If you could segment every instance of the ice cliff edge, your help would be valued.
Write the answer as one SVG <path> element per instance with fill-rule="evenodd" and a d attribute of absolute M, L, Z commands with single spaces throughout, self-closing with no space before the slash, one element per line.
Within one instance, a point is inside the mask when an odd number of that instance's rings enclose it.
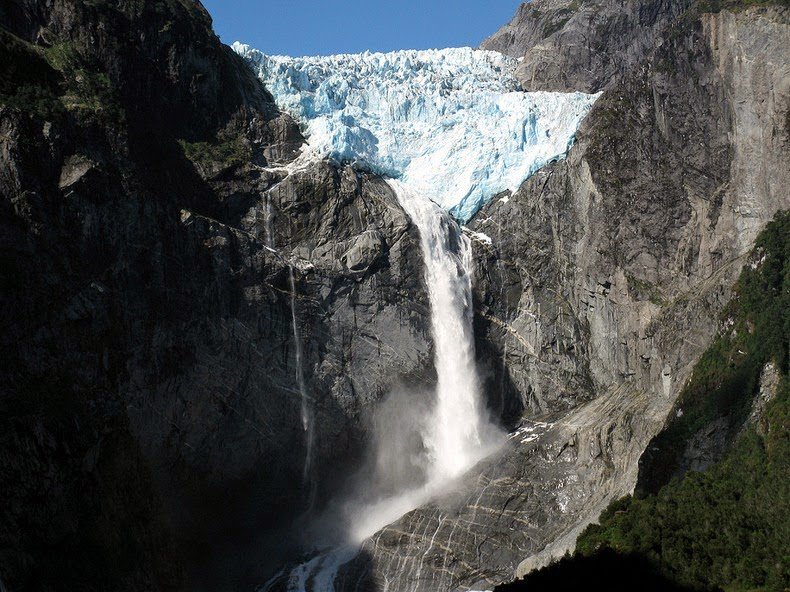
<path fill-rule="evenodd" d="M 491 51 L 463 48 L 307 57 L 270 56 L 237 42 L 232 48 L 248 59 L 281 108 L 292 114 L 302 125 L 309 141 L 306 156 L 358 162 L 375 172 L 398 179 L 451 212 L 459 221 L 466 222 L 493 196 L 507 189 L 514 190 L 529 176 L 550 161 L 563 157 L 572 143 L 576 130 L 598 96 L 581 93 L 522 92 L 514 73 L 519 60 Z"/>

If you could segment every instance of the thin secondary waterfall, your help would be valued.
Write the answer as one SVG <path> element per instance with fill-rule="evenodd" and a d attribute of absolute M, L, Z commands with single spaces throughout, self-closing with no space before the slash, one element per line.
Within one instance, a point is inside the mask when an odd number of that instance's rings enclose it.
<path fill-rule="evenodd" d="M 274 213 L 272 205 L 271 190 L 266 195 L 265 201 L 264 224 L 264 229 L 266 244 L 270 249 L 274 249 L 274 236 L 273 223 Z"/>
<path fill-rule="evenodd" d="M 300 411 L 302 427 L 305 435 L 305 455 L 302 479 L 302 488 L 306 498 L 308 511 L 313 508 L 316 490 L 315 481 L 312 477 L 312 463 L 314 440 L 314 412 L 312 408 L 307 389 L 304 374 L 303 348 L 301 334 L 299 330 L 296 301 L 297 289 L 293 265 L 289 264 L 290 303 L 291 307 L 292 333 L 294 342 L 295 360 L 295 377 L 300 395 Z M 268 248 L 273 251 L 275 247 L 274 240 L 273 222 L 274 212 L 271 202 L 271 189 L 266 195 L 265 202 L 264 221 L 265 243 Z"/>
<path fill-rule="evenodd" d="M 301 419 L 303 430 L 305 434 L 305 448 L 306 448 L 302 479 L 303 489 L 306 494 L 308 508 L 312 507 L 314 499 L 315 487 L 311 476 L 314 432 L 314 415 L 308 395 L 304 376 L 303 359 L 303 350 L 301 336 L 298 325 L 298 320 L 296 310 L 296 284 L 292 264 L 289 268 L 289 274 L 291 293 L 292 328 L 295 346 L 295 376 L 300 393 Z"/>
<path fill-rule="evenodd" d="M 329 539 L 305 537 L 318 548 L 302 565 L 285 568 L 263 589 L 296 591 L 331 591 L 339 567 L 353 558 L 363 540 L 435 496 L 485 456 L 501 439 L 485 416 L 476 369 L 472 321 L 471 244 L 453 219 L 466 222 L 498 193 L 517 189 L 526 178 L 550 161 L 564 157 L 581 122 L 598 96 L 579 93 L 523 93 L 516 71 L 519 61 L 497 53 L 466 48 L 310 57 L 269 56 L 237 42 L 233 49 L 248 59 L 280 107 L 298 120 L 309 140 L 291 169 L 328 158 L 341 163 L 355 162 L 388 180 L 400 203 L 419 231 L 431 315 L 430 320 L 437 384 L 403 393 L 394 389 L 376 405 L 370 462 L 349 485 L 350 493 L 328 504 Z M 306 413 L 302 415 L 309 447 L 304 476 L 311 470 L 313 417 L 305 389 L 299 350 L 297 377 Z M 301 347 L 294 302 L 294 338 Z"/>

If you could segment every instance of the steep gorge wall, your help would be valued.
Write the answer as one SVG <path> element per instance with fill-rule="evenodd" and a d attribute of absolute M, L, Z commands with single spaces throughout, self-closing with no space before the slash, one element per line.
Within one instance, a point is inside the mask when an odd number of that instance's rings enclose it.
<path fill-rule="evenodd" d="M 522 340 L 510 340 L 510 355 L 522 355 L 526 364 L 509 364 L 522 393 L 535 392 L 523 402 L 537 413 L 556 409 L 543 401 L 559 393 L 541 370 L 530 374 L 528 368 L 561 354 L 563 359 L 549 365 L 575 369 L 560 384 L 571 384 L 569 376 L 588 376 L 587 392 L 602 392 L 626 380 L 638 384 L 640 389 L 669 396 L 685 379 L 674 372 L 696 356 L 675 342 L 656 346 L 649 335 L 676 317 L 681 324 L 702 316 L 707 329 L 689 329 L 704 346 L 713 329 L 718 303 L 711 312 L 693 310 L 706 295 L 723 289 L 716 301 L 723 300 L 758 232 L 789 200 L 786 192 L 788 141 L 786 114 L 790 97 L 787 74 L 787 10 L 777 8 L 740 13 L 703 14 L 699 21 L 676 24 L 642 70 L 604 94 L 585 123 L 567 160 L 548 167 L 529 180 L 516 195 L 493 202 L 476 217 L 473 229 L 491 235 L 495 249 L 481 268 L 481 323 L 504 336 L 501 323 L 517 328 L 530 347 L 519 347 Z M 719 29 L 730 26 L 726 41 Z"/>
<path fill-rule="evenodd" d="M 338 487 L 337 472 L 346 472 L 364 447 L 366 414 L 393 383 L 430 380 L 427 308 L 415 231 L 384 181 L 348 168 L 322 162 L 301 170 L 286 169 L 304 140 L 293 121 L 278 110 L 247 65 L 212 34 L 210 18 L 198 2 L 35 2 L 18 0 L 1 6 L 0 172 L 4 365 L 0 401 L 0 483 L 5 494 L 0 532 L 0 579 L 8 589 L 240 589 L 259 585 L 282 556 L 301 543 L 289 526 L 310 501 L 301 492 L 307 438 L 302 429 L 292 314 L 292 296 L 304 354 L 305 388 L 315 415 L 314 480 L 321 500 Z"/>
<path fill-rule="evenodd" d="M 606 0 L 539 0 L 522 3 L 511 21 L 482 43 L 481 48 L 494 50 L 523 59 L 518 74 L 525 90 L 571 91 L 597 92 L 611 87 L 620 79 L 641 66 L 669 25 L 692 4 L 692 0 L 635 0 L 617 3 Z"/>
<path fill-rule="evenodd" d="M 787 65 L 788 12 L 783 8 L 737 13 L 703 14 L 697 22 L 681 21 L 674 26 L 642 71 L 613 86 L 597 103 L 567 160 L 542 171 L 506 203 L 495 203 L 477 219 L 476 229 L 495 238 L 499 261 L 515 261 L 513 278 L 523 284 L 521 304 L 496 312 L 496 298 L 482 299 L 492 310 L 484 313 L 515 327 L 531 347 L 527 349 L 493 323 L 488 324 L 513 382 L 529 383 L 535 412 L 547 409 L 538 403 L 558 389 L 539 366 L 553 362 L 550 368 L 585 367 L 595 395 L 617 391 L 646 399 L 627 423 L 624 436 L 629 445 L 611 460 L 618 469 L 599 488 L 612 498 L 630 491 L 636 482 L 636 460 L 664 419 L 696 361 L 718 328 L 718 317 L 756 236 L 777 210 L 790 208 L 790 198 L 784 188 L 790 172 L 785 164 L 789 150 L 786 115 L 790 102 Z M 611 420 L 603 417 L 591 423 L 593 433 Z M 507 356 L 520 357 L 527 363 L 507 364 Z"/>
<path fill-rule="evenodd" d="M 210 33 L 210 20 L 197 2 L 119 3 L 16 1 L 2 6 L 3 50 L 0 162 L 4 350 L 13 352 L 3 370 L 0 485 L 9 495 L 0 529 L 0 576 L 6 587 L 105 584 L 116 589 L 194 589 L 258 585 L 289 544 L 287 529 L 307 501 L 300 496 L 304 448 L 291 307 L 293 270 L 307 389 L 316 417 L 317 483 L 322 496 L 338 485 L 332 474 L 353 464 L 365 440 L 365 417 L 391 384 L 431 381 L 427 310 L 415 232 L 387 185 L 373 176 L 325 162 L 302 170 L 285 169 L 303 140 L 292 120 L 281 114 L 244 64 Z M 484 463 L 477 478 L 376 535 L 342 577 L 404 589 L 447 589 L 508 580 L 525 557 L 524 570 L 571 546 L 576 532 L 612 498 L 631 491 L 638 459 L 716 327 L 716 319 L 755 235 L 777 209 L 787 208 L 788 9 L 762 8 L 682 18 L 665 30 L 685 4 L 631 2 L 607 28 L 601 20 L 621 7 L 559 1 L 530 5 L 554 24 L 514 31 L 507 52 L 526 55 L 523 81 L 527 88 L 607 90 L 585 124 L 567 160 L 550 165 L 505 200 L 493 200 L 470 225 L 494 239 L 492 248 L 475 241 L 478 352 L 490 399 L 514 425 L 526 420 L 501 454 Z M 51 84 L 30 99 L 18 90 L 31 65 L 42 68 Z M 597 39 L 579 54 L 570 39 Z"/>
<path fill-rule="evenodd" d="M 499 196 L 476 216 L 469 227 L 492 238 L 492 246 L 476 242 L 478 261 L 476 325 L 481 366 L 490 370 L 486 387 L 529 417 L 502 453 L 480 466 L 481 476 L 373 536 L 348 577 L 361 570 L 380 575 L 380 589 L 479 589 L 536 567 L 572 548 L 577 535 L 611 500 L 633 491 L 641 454 L 664 421 L 696 361 L 717 331 L 719 316 L 755 238 L 776 211 L 790 207 L 788 168 L 788 10 L 780 6 L 711 14 L 690 10 L 657 35 L 637 68 L 623 77 L 610 73 L 590 85 L 607 89 L 587 118 L 567 159 L 544 168 L 512 195 Z M 562 68 L 571 73 L 587 64 L 566 55 Z M 543 10 L 542 2 L 520 10 Z M 525 65 L 533 58 L 528 47 Z"/>

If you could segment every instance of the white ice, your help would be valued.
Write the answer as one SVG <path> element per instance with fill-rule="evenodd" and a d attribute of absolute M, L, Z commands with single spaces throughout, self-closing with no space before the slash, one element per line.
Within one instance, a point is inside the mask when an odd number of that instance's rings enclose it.
<path fill-rule="evenodd" d="M 514 73 L 518 60 L 494 52 L 465 48 L 309 57 L 270 56 L 238 42 L 233 48 L 251 62 L 279 106 L 293 115 L 302 126 L 309 143 L 307 155 L 355 162 L 377 173 L 399 180 L 413 191 L 436 202 L 463 223 L 496 194 L 508 189 L 514 191 L 525 179 L 548 162 L 564 157 L 580 124 L 598 95 L 575 93 L 521 92 Z"/>
<path fill-rule="evenodd" d="M 300 121 L 309 143 L 299 162 L 325 157 L 354 162 L 386 177 L 401 204 L 419 230 L 429 299 L 437 381 L 435 405 L 422 437 L 426 452 L 424 483 L 368 503 L 357 504 L 345 544 L 318 555 L 293 569 L 288 576 L 288 591 L 331 591 L 339 566 L 353 557 L 361 541 L 446 488 L 501 444 L 503 437 L 490 422 L 481 400 L 472 326 L 472 240 L 492 244 L 490 236 L 461 230 L 437 204 L 463 223 L 490 199 L 506 190 L 514 191 L 530 175 L 551 160 L 563 157 L 572 143 L 576 130 L 598 96 L 578 93 L 521 93 L 514 72 L 518 61 L 494 52 L 473 50 L 468 48 L 299 58 L 268 56 L 239 43 L 233 48 L 251 62 L 279 106 Z M 532 435 L 525 430 L 518 434 L 527 442 Z"/>

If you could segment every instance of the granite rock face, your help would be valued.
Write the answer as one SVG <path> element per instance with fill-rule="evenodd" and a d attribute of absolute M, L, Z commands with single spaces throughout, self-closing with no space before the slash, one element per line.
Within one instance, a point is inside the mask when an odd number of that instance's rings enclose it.
<path fill-rule="evenodd" d="M 652 52 L 667 27 L 687 8 L 692 4 L 692 0 L 640 0 L 617 3 L 606 0 L 539 0 L 522 3 L 511 21 L 482 43 L 481 48 L 498 51 L 524 59 L 517 73 L 525 90 L 570 91 L 596 92 L 610 87 L 617 79 L 641 66 L 648 54 Z"/>
<path fill-rule="evenodd" d="M 0 372 L 0 487 L 5 494 L 0 525 L 0 589 L 251 590 L 302 549 L 294 519 L 343 485 L 337 478 L 356 467 L 367 443 L 367 419 L 391 386 L 433 382 L 428 312 L 417 233 L 386 183 L 373 175 L 334 163 L 293 164 L 304 139 L 241 60 L 220 44 L 199 1 L 121 2 L 17 0 L 0 4 L 0 222 L 4 365 Z M 442 590 L 486 588 L 545 562 L 572 547 L 576 534 L 612 499 L 633 490 L 639 456 L 662 424 L 693 364 L 717 328 L 715 320 L 758 232 L 777 210 L 788 208 L 788 9 L 774 7 L 678 17 L 688 2 L 544 1 L 522 6 L 514 22 L 485 45 L 524 58 L 521 80 L 527 89 L 606 90 L 583 126 L 566 161 L 551 163 L 514 193 L 497 197 L 469 225 L 493 241 L 474 240 L 477 353 L 489 407 L 514 429 L 506 446 L 443 496 L 376 534 L 340 576 L 347 588 Z M 305 404 L 313 418 L 306 433 L 302 417 Z"/>
<path fill-rule="evenodd" d="M 46 2 L 35 0 L 9 0 L 0 7 L 0 19 L 4 30 L 41 48 L 56 48 L 54 66 L 59 67 L 77 57 L 83 74 L 94 69 L 108 78 L 122 103 L 129 125 L 128 132 L 163 130 L 178 137 L 192 140 L 210 137 L 230 122 L 246 127 L 250 140 L 257 141 L 258 151 L 265 151 L 274 158 L 290 158 L 301 143 L 301 137 L 293 122 L 277 110 L 268 93 L 229 48 L 221 44 L 212 30 L 212 20 L 199 1 L 164 0 L 159 2 L 80 2 L 65 0 Z"/>
<path fill-rule="evenodd" d="M 639 457 L 662 426 L 693 365 L 717 331 L 719 315 L 759 231 L 777 211 L 790 207 L 786 190 L 790 144 L 786 119 L 790 102 L 788 70 L 790 23 L 787 8 L 776 7 L 712 14 L 689 13 L 666 29 L 638 67 L 621 77 L 597 66 L 594 88 L 607 87 L 581 129 L 567 159 L 544 168 L 514 193 L 492 201 L 469 225 L 493 241 L 477 241 L 476 332 L 481 367 L 488 371 L 487 393 L 500 393 L 505 416 L 530 418 L 511 437 L 510 446 L 481 467 L 479 480 L 461 483 L 445 497 L 415 511 L 371 538 L 345 576 L 352 583 L 357 573 L 376 574 L 380 590 L 447 590 L 482 589 L 540 566 L 572 549 L 577 535 L 612 500 L 632 491 L 637 481 Z M 572 72 L 581 64 L 566 55 L 565 71 Z M 715 442 L 716 430 L 700 436 L 707 447 Z"/>
<path fill-rule="evenodd" d="M 3 369 L 0 402 L 0 482 L 5 495 L 0 540 L 0 578 L 8 589 L 231 589 L 253 588 L 300 540 L 288 527 L 312 500 L 298 492 L 314 490 L 313 499 L 325 499 L 365 447 L 364 415 L 393 383 L 431 380 L 426 299 L 415 231 L 384 181 L 340 165 L 319 162 L 298 170 L 287 168 L 304 141 L 292 119 L 279 112 L 248 66 L 211 33 L 209 16 L 198 2 L 104 3 L 62 1 L 2 4 L 3 65 L 0 107 L 0 181 L 2 244 Z M 300 416 L 304 396 L 312 412 L 312 471 L 303 475 L 308 441 Z M 304 394 L 297 379 L 297 350 L 301 351 Z M 43 74 L 32 82 L 24 78 L 34 65 Z M 37 100 L 20 100 L 23 87 Z"/>

